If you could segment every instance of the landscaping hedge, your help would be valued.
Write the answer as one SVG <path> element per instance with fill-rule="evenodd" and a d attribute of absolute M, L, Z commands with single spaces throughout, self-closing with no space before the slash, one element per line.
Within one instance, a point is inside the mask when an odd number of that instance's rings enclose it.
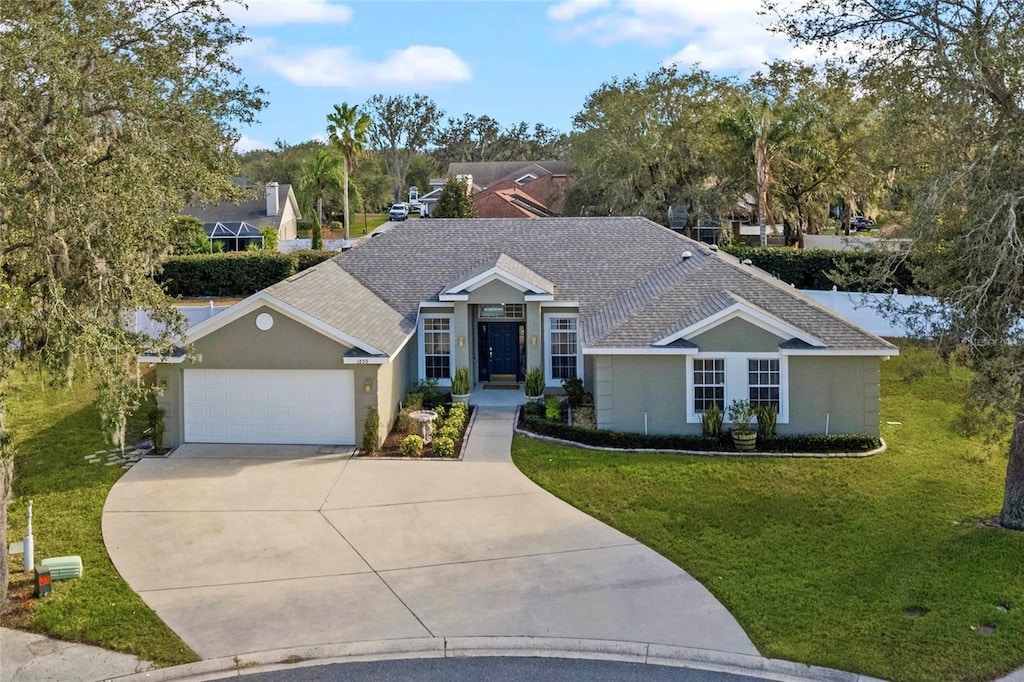
<path fill-rule="evenodd" d="M 816 249 L 801 250 L 786 248 L 756 248 L 741 246 L 726 246 L 722 249 L 742 260 L 749 259 L 753 265 L 766 271 L 799 289 L 828 290 L 839 283 L 835 278 L 836 273 L 842 273 L 850 277 L 852 281 L 842 283 L 841 288 L 848 291 L 887 293 L 896 287 L 902 293 L 915 293 L 915 282 L 909 265 L 905 260 L 900 262 L 894 273 L 889 274 L 884 281 L 879 281 L 878 273 L 884 272 L 892 256 L 886 253 L 868 250 L 847 251 Z"/>
<path fill-rule="evenodd" d="M 162 270 L 155 278 L 169 295 L 188 297 L 215 296 L 247 296 L 332 257 L 335 252 L 305 250 L 287 254 L 263 251 L 175 256 L 164 262 Z"/>
<path fill-rule="evenodd" d="M 521 417 L 521 426 L 536 434 L 593 446 L 622 449 L 687 450 L 704 451 L 729 449 L 727 445 L 696 435 L 651 435 L 579 428 L 524 412 Z M 880 447 L 880 440 L 876 437 L 864 434 L 810 435 L 778 436 L 758 440 L 758 452 L 819 452 L 824 453 L 847 452 L 863 452 Z"/>

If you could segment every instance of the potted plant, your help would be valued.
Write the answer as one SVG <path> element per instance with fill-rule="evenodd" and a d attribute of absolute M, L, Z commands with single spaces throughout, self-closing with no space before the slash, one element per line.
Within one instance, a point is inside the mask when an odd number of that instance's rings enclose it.
<path fill-rule="evenodd" d="M 756 446 L 757 433 L 751 429 L 751 421 L 756 415 L 756 410 L 748 400 L 733 400 L 728 409 L 728 418 L 732 425 L 732 438 L 735 446 L 738 451 L 746 452 L 753 451 Z"/>
<path fill-rule="evenodd" d="M 534 367 L 528 371 L 525 377 L 525 390 L 526 396 L 529 402 L 538 402 L 542 399 L 545 387 L 545 381 L 543 371 L 540 367 Z"/>
<path fill-rule="evenodd" d="M 452 401 L 456 403 L 468 403 L 470 390 L 469 379 L 469 369 L 466 367 L 458 367 L 455 372 L 451 382 L 452 396 Z"/>

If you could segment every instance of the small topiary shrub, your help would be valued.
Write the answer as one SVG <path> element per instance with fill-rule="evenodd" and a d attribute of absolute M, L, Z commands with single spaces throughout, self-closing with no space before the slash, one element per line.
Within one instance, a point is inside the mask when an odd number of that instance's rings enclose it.
<path fill-rule="evenodd" d="M 163 442 L 165 425 L 164 421 L 165 411 L 155 406 L 150 412 L 148 418 L 152 443 L 156 453 L 162 452 L 164 448 Z"/>
<path fill-rule="evenodd" d="M 423 446 L 423 439 L 417 435 L 408 435 L 401 441 L 400 449 L 403 456 L 410 457 L 418 457 L 422 456 Z"/>
<path fill-rule="evenodd" d="M 432 445 L 434 455 L 440 457 L 450 457 L 454 456 L 455 448 L 455 444 L 453 439 L 442 436 L 434 439 L 433 438 Z"/>
<path fill-rule="evenodd" d="M 364 431 L 362 441 L 362 450 L 365 455 L 372 455 L 378 450 L 379 442 L 379 430 L 380 422 L 378 409 L 375 407 L 368 407 L 367 414 L 364 424 Z"/>
<path fill-rule="evenodd" d="M 453 441 L 458 440 L 461 434 L 461 429 L 454 426 L 446 424 L 437 430 L 437 436 L 443 438 L 447 438 Z"/>
<path fill-rule="evenodd" d="M 555 421 L 561 421 L 561 408 L 560 401 L 555 397 L 549 397 L 545 402 L 545 415 L 548 420 Z"/>
<path fill-rule="evenodd" d="M 410 434 L 417 431 L 417 424 L 409 415 L 413 411 L 410 407 L 405 407 L 397 414 L 395 429 L 402 433 Z"/>
<path fill-rule="evenodd" d="M 270 251 L 277 251 L 278 245 L 278 233 L 276 229 L 270 225 L 261 229 L 260 233 L 263 237 L 263 250 Z"/>
<path fill-rule="evenodd" d="M 586 393 L 582 379 L 574 378 L 567 378 L 562 380 L 562 386 L 571 407 L 576 407 L 585 403 Z"/>
<path fill-rule="evenodd" d="M 441 404 L 444 397 L 438 387 L 438 382 L 436 378 L 429 378 L 418 381 L 414 386 L 412 392 L 422 394 L 422 406 L 429 409 L 436 407 Z"/>

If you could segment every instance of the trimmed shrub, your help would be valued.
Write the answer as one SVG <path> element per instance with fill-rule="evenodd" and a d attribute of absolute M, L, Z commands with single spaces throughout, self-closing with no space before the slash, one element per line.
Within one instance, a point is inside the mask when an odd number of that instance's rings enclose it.
<path fill-rule="evenodd" d="M 442 436 L 437 438 L 433 439 L 432 443 L 433 455 L 440 457 L 453 457 L 455 450 L 455 442 L 453 439 Z"/>
<path fill-rule="evenodd" d="M 561 405 L 559 399 L 555 397 L 548 397 L 545 402 L 545 415 L 548 420 L 557 421 L 561 421 Z"/>
<path fill-rule="evenodd" d="M 365 455 L 372 455 L 378 450 L 379 444 L 379 426 L 380 424 L 379 413 L 376 407 L 368 407 L 367 414 L 364 424 L 364 432 L 362 440 L 362 450 Z"/>
<path fill-rule="evenodd" d="M 290 256 L 294 258 L 295 262 L 294 271 L 297 273 L 314 266 L 337 255 L 334 251 L 305 249 L 291 252 Z"/>
<path fill-rule="evenodd" d="M 585 403 L 586 397 L 586 393 L 583 382 L 580 378 L 569 378 L 563 379 L 561 383 L 570 406 L 576 407 Z"/>
<path fill-rule="evenodd" d="M 400 449 L 403 456 L 412 457 L 417 457 L 422 456 L 423 446 L 423 439 L 417 435 L 408 435 L 401 441 Z"/>
<path fill-rule="evenodd" d="M 444 424 L 436 432 L 439 437 L 451 439 L 453 441 L 459 440 L 461 435 L 461 429 L 456 426 L 448 424 Z"/>
<path fill-rule="evenodd" d="M 314 221 L 311 232 L 311 248 L 314 250 L 322 250 L 323 248 L 322 228 L 319 221 Z"/>
<path fill-rule="evenodd" d="M 277 251 L 278 245 L 278 234 L 276 229 L 270 225 L 261 229 L 260 232 L 264 239 L 263 244 L 263 249 L 269 251 Z"/>
<path fill-rule="evenodd" d="M 800 250 L 787 248 L 755 248 L 743 246 L 729 246 L 722 249 L 742 260 L 749 259 L 753 265 L 766 271 L 799 289 L 828 290 L 836 285 L 845 290 L 864 292 L 888 293 L 895 287 L 902 293 L 914 293 L 916 289 L 910 263 L 906 260 L 901 261 L 894 272 L 887 276 L 884 282 L 879 281 L 878 275 L 892 259 L 892 254 L 870 250 L 845 251 L 817 249 Z M 850 279 L 841 283 L 839 279 Z"/>
<path fill-rule="evenodd" d="M 161 272 L 154 278 L 170 296 L 238 296 L 249 295 L 287 278 L 294 273 L 294 262 L 290 255 L 266 251 L 205 254 L 172 257 L 164 261 Z"/>
<path fill-rule="evenodd" d="M 528 430 L 538 434 L 593 446 L 626 449 L 675 450 L 719 450 L 719 443 L 696 435 L 650 435 L 580 428 L 547 420 L 524 412 L 520 424 Z M 775 436 L 758 443 L 760 452 L 864 452 L 878 447 L 881 443 L 877 437 L 864 434 L 819 435 L 810 434 L 794 436 Z"/>
<path fill-rule="evenodd" d="M 433 410 L 437 415 L 439 421 L 443 421 L 446 415 L 446 411 L 444 406 L 438 406 Z"/>
<path fill-rule="evenodd" d="M 423 408 L 431 409 L 441 404 L 444 397 L 438 387 L 438 380 L 435 378 L 427 378 L 418 381 L 413 387 L 413 391 L 422 395 Z"/>
<path fill-rule="evenodd" d="M 412 411 L 421 410 L 423 407 L 423 394 L 414 392 L 408 394 L 406 400 L 405 407 Z"/>
<path fill-rule="evenodd" d="M 409 407 L 405 407 L 397 414 L 395 426 L 396 430 L 402 433 L 412 434 L 417 431 L 417 423 L 409 416 L 412 411 L 416 411 Z"/>
<path fill-rule="evenodd" d="M 165 424 L 164 420 L 165 414 L 165 410 L 154 406 L 149 413 L 148 417 L 151 439 L 154 450 L 158 454 L 162 452 L 164 448 L 163 442 L 164 438 Z"/>

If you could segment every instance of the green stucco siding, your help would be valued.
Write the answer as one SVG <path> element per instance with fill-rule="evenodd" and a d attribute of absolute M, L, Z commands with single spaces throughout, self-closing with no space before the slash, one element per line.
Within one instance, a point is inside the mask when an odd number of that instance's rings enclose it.
<path fill-rule="evenodd" d="M 379 385 L 376 396 L 380 421 L 379 444 L 383 443 L 393 424 L 399 410 L 398 404 L 404 401 L 411 385 L 415 370 L 415 365 L 410 366 L 410 356 L 415 360 L 416 352 L 416 338 L 412 338 L 390 363 L 380 366 L 377 375 Z M 357 429 L 362 439 L 363 425 L 359 423 L 361 417 L 365 421 L 366 413 L 365 407 L 362 414 L 356 413 Z"/>
<path fill-rule="evenodd" d="M 357 444 L 361 441 L 367 408 L 377 404 L 380 385 L 377 372 L 388 365 L 344 365 L 344 354 L 349 348 L 274 310 L 261 307 L 198 340 L 192 346 L 197 361 L 178 364 L 157 365 L 157 381 L 162 393 L 156 402 L 165 412 L 165 447 L 172 447 L 181 443 L 183 438 L 183 371 L 187 369 L 270 370 L 347 370 L 353 372 L 355 396 L 353 401 Z M 262 312 L 269 312 L 275 320 L 270 330 L 262 331 L 255 326 L 255 317 Z M 384 382 L 390 391 L 394 391 L 396 382 L 408 381 L 408 373 L 402 372 L 395 378 L 389 368 Z M 368 380 L 371 388 L 369 394 L 364 390 Z M 382 430 L 385 423 L 382 410 Z"/>
<path fill-rule="evenodd" d="M 812 357 L 796 356 L 789 358 L 789 391 L 790 419 L 788 424 L 778 424 L 779 434 L 824 433 L 827 419 L 829 434 L 860 433 L 879 435 L 880 357 Z"/>
<path fill-rule="evenodd" d="M 779 344 L 785 340 L 750 323 L 740 319 L 731 319 L 697 336 L 690 339 L 703 352 L 778 352 Z"/>
<path fill-rule="evenodd" d="M 644 433 L 646 416 L 647 433 L 654 434 L 686 433 L 694 431 L 693 425 L 686 424 L 685 400 L 685 358 L 681 356 L 639 356 L 605 355 L 594 357 L 593 364 L 595 404 L 599 428 L 638 433 Z"/>
<path fill-rule="evenodd" d="M 468 304 L 490 304 L 513 303 L 523 303 L 525 299 L 524 293 L 513 287 L 500 281 L 492 281 L 483 285 L 469 293 Z"/>

